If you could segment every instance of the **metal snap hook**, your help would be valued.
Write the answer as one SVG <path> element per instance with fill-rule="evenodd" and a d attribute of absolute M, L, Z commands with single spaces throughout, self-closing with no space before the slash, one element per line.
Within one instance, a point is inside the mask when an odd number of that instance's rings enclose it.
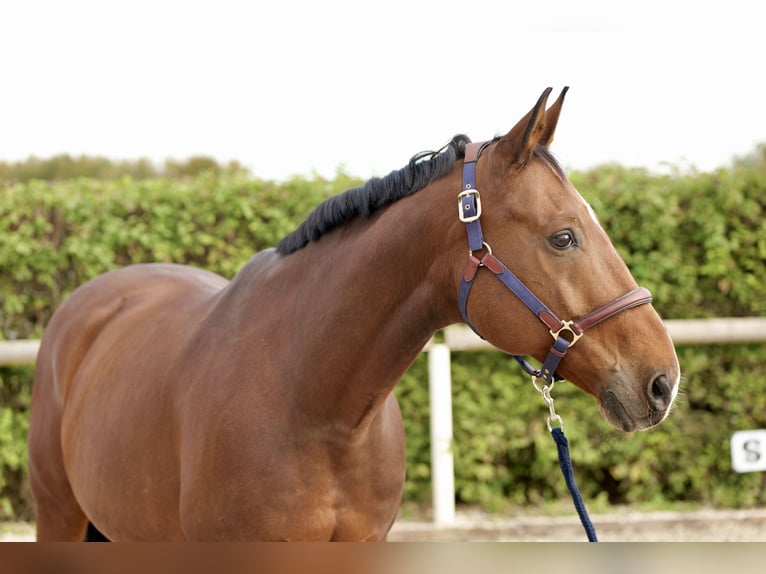
<path fill-rule="evenodd" d="M 551 395 L 551 392 L 556 382 L 552 382 L 550 385 L 546 384 L 541 386 L 538 382 L 538 377 L 532 376 L 532 381 L 535 388 L 541 395 L 549 410 L 549 414 L 546 420 L 546 423 L 549 431 L 552 431 L 554 427 L 560 428 L 563 432 L 564 425 L 563 420 L 560 415 L 557 414 L 554 407 L 554 401 Z"/>

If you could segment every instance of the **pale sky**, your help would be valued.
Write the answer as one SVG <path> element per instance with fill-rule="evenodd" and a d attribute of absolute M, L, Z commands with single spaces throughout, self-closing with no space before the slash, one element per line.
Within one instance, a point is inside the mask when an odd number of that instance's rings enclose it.
<path fill-rule="evenodd" d="M 419 0 L 278 0 L 274 1 L 196 0 L 4 0 L 0 6 L 0 161 L 63 153 L 101 155 L 116 159 L 181 159 L 197 154 L 241 162 L 260 178 L 275 179 L 316 172 L 331 177 L 339 165 L 355 176 L 383 175 L 404 165 L 415 152 L 442 147 L 455 133 L 465 133 L 476 142 L 506 131 L 532 106 L 545 87 L 571 86 L 552 149 L 566 168 L 583 169 L 608 161 L 654 169 L 666 163 L 709 171 L 766 142 L 766 96 L 765 33 L 760 4 L 752 0 L 604 2 L 600 1 Z"/>

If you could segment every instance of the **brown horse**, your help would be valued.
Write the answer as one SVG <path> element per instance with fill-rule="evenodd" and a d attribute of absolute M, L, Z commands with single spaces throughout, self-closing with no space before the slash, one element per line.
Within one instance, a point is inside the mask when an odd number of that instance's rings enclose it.
<path fill-rule="evenodd" d="M 466 269 L 466 217 L 455 212 L 468 140 L 460 135 L 441 151 L 415 156 L 405 168 L 321 203 L 300 227 L 276 247 L 253 256 L 231 282 L 204 270 L 172 265 L 136 265 L 104 274 L 80 287 L 56 312 L 46 331 L 37 363 L 29 437 L 31 487 L 36 503 L 38 540 L 82 540 L 89 522 L 112 540 L 384 540 L 396 517 L 405 478 L 405 436 L 393 388 L 437 329 L 461 321 L 457 293 Z M 579 317 L 637 288 L 636 283 L 589 208 L 548 151 L 565 92 L 546 112 L 547 91 L 510 132 L 484 146 L 474 168 L 482 205 L 483 242 L 559 317 Z M 627 431 L 647 428 L 665 418 L 677 391 L 679 367 L 672 342 L 654 309 L 647 303 L 593 327 L 561 363 L 560 373 L 598 400 L 605 419 Z M 467 311 L 473 326 L 497 348 L 543 361 L 551 344 L 550 330 L 489 272 L 474 265 L 475 279 Z"/>

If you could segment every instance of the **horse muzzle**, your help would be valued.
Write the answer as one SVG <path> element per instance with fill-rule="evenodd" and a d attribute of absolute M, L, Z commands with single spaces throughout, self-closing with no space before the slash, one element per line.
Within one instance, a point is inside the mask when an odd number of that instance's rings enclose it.
<path fill-rule="evenodd" d="M 660 372 L 651 376 L 645 385 L 632 386 L 627 384 L 623 376 L 618 376 L 598 397 L 600 407 L 603 417 L 611 424 L 617 428 L 627 432 L 647 430 L 663 421 L 669 413 L 678 391 L 680 376 L 676 373 Z"/>

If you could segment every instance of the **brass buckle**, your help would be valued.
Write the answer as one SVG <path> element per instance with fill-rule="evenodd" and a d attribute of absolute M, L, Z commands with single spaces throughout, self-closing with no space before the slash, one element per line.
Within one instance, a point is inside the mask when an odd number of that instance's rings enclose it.
<path fill-rule="evenodd" d="M 573 327 L 574 321 L 562 321 L 562 324 L 558 331 L 549 330 L 555 342 L 560 337 L 563 332 L 567 332 L 571 334 L 571 339 L 569 347 L 573 346 L 583 335 L 585 333 L 578 333 L 574 331 Z"/>
<path fill-rule="evenodd" d="M 476 221 L 480 218 L 482 211 L 479 190 L 469 189 L 458 194 L 458 208 L 460 221 L 464 223 L 470 223 Z M 463 198 L 471 196 L 471 194 L 475 196 L 476 215 L 470 216 L 465 216 L 465 211 L 471 208 L 470 204 L 463 204 Z"/>

